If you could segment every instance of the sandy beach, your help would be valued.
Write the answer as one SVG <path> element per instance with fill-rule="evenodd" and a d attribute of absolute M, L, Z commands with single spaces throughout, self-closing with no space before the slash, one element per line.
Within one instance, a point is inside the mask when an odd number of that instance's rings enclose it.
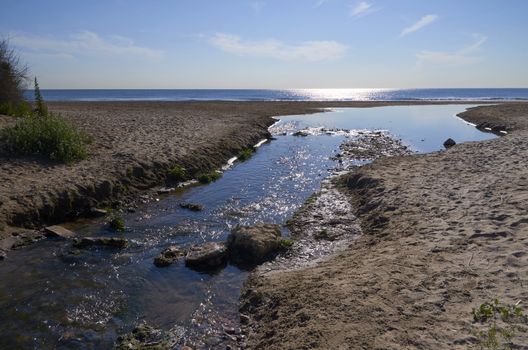
<path fill-rule="evenodd" d="M 315 266 L 304 269 L 270 274 L 256 273 L 248 283 L 241 304 L 241 312 L 247 317 L 248 348 L 256 349 L 466 349 L 477 346 L 477 326 L 473 323 L 472 308 L 496 299 L 506 303 L 519 303 L 526 310 L 528 277 L 528 233 L 526 205 L 528 195 L 526 162 L 527 156 L 528 104 L 507 104 L 474 108 L 460 115 L 465 119 L 476 124 L 504 125 L 512 133 L 493 140 L 460 144 L 445 151 L 428 154 L 381 158 L 341 178 L 337 185 L 348 197 L 362 230 L 362 236 L 341 253 Z M 528 339 L 525 325 L 514 337 L 513 348 L 525 349 Z M 304 219 L 311 214 L 304 210 Z M 303 218 L 298 216 L 294 219 L 302 222 Z"/>

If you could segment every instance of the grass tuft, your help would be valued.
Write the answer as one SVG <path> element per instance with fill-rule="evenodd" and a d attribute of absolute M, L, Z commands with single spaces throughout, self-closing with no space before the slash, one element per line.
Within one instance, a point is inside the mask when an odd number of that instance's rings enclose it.
<path fill-rule="evenodd" d="M 76 130 L 74 126 L 59 116 L 51 114 L 45 117 L 31 115 L 18 120 L 16 124 L 12 127 L 7 128 L 1 131 L 0 136 L 1 144 L 4 151 L 10 154 L 25 155 L 40 155 L 55 161 L 66 163 L 70 163 L 81 160 L 87 157 L 86 145 L 90 140 L 87 135 Z"/>
<path fill-rule="evenodd" d="M 29 103 L 23 101 L 17 104 L 16 104 L 12 102 L 4 102 L 0 104 L 0 114 L 16 117 L 26 117 L 32 115 L 32 109 Z"/>
<path fill-rule="evenodd" d="M 480 349 L 500 350 L 513 349 L 513 340 L 517 331 L 523 331 L 528 323 L 528 317 L 524 315 L 521 308 L 518 304 L 507 304 L 501 303 L 496 298 L 494 301 L 482 303 L 479 307 L 472 310 L 473 322 L 480 325 L 479 329 L 475 332 L 477 337 L 478 343 Z"/>
<path fill-rule="evenodd" d="M 200 183 L 207 184 L 216 181 L 222 177 L 222 173 L 215 170 L 208 173 L 201 173 L 197 175 L 197 178 Z"/>
<path fill-rule="evenodd" d="M 238 160 L 242 161 L 242 162 L 247 160 L 252 157 L 253 154 L 255 150 L 253 149 L 255 148 L 245 148 L 241 150 L 237 156 Z"/>
<path fill-rule="evenodd" d="M 109 226 L 112 231 L 121 232 L 125 231 L 125 224 L 124 219 L 118 216 L 113 216 L 109 222 Z"/>
<path fill-rule="evenodd" d="M 292 239 L 288 239 L 283 238 L 280 242 L 280 247 L 285 250 L 289 250 L 293 246 L 294 242 Z"/>
<path fill-rule="evenodd" d="M 184 180 L 186 176 L 186 169 L 178 165 L 177 165 L 168 170 L 168 176 L 171 180 L 176 181 L 180 181 Z"/>

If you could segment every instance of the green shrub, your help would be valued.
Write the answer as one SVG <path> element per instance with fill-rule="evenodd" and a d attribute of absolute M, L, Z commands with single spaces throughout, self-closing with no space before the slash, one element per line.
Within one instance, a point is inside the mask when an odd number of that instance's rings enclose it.
<path fill-rule="evenodd" d="M 122 232 L 125 231 L 125 224 L 124 219 L 118 216 L 113 216 L 109 222 L 109 226 L 112 231 Z"/>
<path fill-rule="evenodd" d="M 517 331 L 523 331 L 524 327 L 528 324 L 528 317 L 524 315 L 522 309 L 516 304 L 506 304 L 500 303 L 497 299 L 491 302 L 486 302 L 482 304 L 477 308 L 472 310 L 473 322 L 480 325 L 479 329 L 475 332 L 480 349 L 486 349 L 495 350 L 512 348 L 512 343 Z"/>
<path fill-rule="evenodd" d="M 168 171 L 168 177 L 172 180 L 176 181 L 180 181 L 184 180 L 186 176 L 186 169 L 178 165 L 176 165 Z"/>
<path fill-rule="evenodd" d="M 241 161 L 245 161 L 250 158 L 253 154 L 254 153 L 254 149 L 252 148 L 243 148 L 245 149 L 241 150 L 237 156 L 237 158 Z"/>
<path fill-rule="evenodd" d="M 294 242 L 292 239 L 288 239 L 282 238 L 280 242 L 280 247 L 285 250 L 287 250 L 291 248 L 293 246 Z"/>
<path fill-rule="evenodd" d="M 39 116 L 43 117 L 47 117 L 48 115 L 48 109 L 41 94 L 37 79 L 35 76 L 34 82 L 34 86 L 35 102 L 36 108 L 35 113 Z"/>
<path fill-rule="evenodd" d="M 1 131 L 0 137 L 4 151 L 14 154 L 25 155 L 38 155 L 46 157 L 52 160 L 68 163 L 84 159 L 87 155 L 85 145 L 89 142 L 89 138 L 61 117 L 50 114 L 48 117 L 34 116 L 29 116 L 18 120 L 15 126 L 7 128 Z"/>
<path fill-rule="evenodd" d="M 0 114 L 16 117 L 24 117 L 32 115 L 32 109 L 29 103 L 23 101 L 17 104 L 16 104 L 12 102 L 6 102 L 0 103 Z"/>
<path fill-rule="evenodd" d="M 222 177 L 222 173 L 221 173 L 217 171 L 211 171 L 213 172 L 205 173 L 201 173 L 197 175 L 197 178 L 200 183 L 207 184 L 216 181 Z"/>

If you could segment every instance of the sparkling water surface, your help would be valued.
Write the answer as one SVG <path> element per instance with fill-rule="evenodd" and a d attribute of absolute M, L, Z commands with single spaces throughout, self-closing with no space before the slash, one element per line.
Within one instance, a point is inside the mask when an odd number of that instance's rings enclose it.
<path fill-rule="evenodd" d="M 364 101 L 438 100 L 528 100 L 528 88 L 469 88 L 465 89 L 457 88 L 435 89 L 373 89 L 279 89 L 275 90 L 255 89 L 68 89 L 64 90 L 50 89 L 41 89 L 44 99 L 51 101 L 192 101 L 222 100 L 227 101 Z M 28 90 L 25 96 L 29 99 L 33 99 L 33 90 Z"/>

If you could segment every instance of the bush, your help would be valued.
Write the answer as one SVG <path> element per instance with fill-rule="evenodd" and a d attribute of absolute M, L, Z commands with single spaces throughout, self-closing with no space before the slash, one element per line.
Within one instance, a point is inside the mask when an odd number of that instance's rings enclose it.
<path fill-rule="evenodd" d="M 291 239 L 283 238 L 282 240 L 281 238 L 280 245 L 281 249 L 286 250 L 290 250 L 294 243 L 295 242 Z"/>
<path fill-rule="evenodd" d="M 186 169 L 178 165 L 176 165 L 168 171 L 168 177 L 172 180 L 176 181 L 180 181 L 184 180 L 186 175 Z"/>
<path fill-rule="evenodd" d="M 213 172 L 206 173 L 202 173 L 197 175 L 197 178 L 200 183 L 207 184 L 215 181 L 221 178 L 223 174 L 217 171 L 211 171 Z"/>
<path fill-rule="evenodd" d="M 7 40 L 0 40 L 0 103 L 10 102 L 16 105 L 23 101 L 23 93 L 26 87 L 28 71 L 28 67 L 20 62 L 20 60 L 17 54 L 13 49 L 9 48 L 9 44 Z"/>
<path fill-rule="evenodd" d="M 76 130 L 75 127 L 59 116 L 50 114 L 48 117 L 32 116 L 25 117 L 19 120 L 15 126 L 7 128 L 1 131 L 0 137 L 4 151 L 14 154 L 25 155 L 40 155 L 48 158 L 52 160 L 68 163 L 84 159 L 87 155 L 85 144 L 89 142 L 88 136 Z"/>
<path fill-rule="evenodd" d="M 112 231 L 121 232 L 125 231 L 125 223 L 124 219 L 118 216 L 113 216 L 109 222 L 109 226 Z"/>
<path fill-rule="evenodd" d="M 254 149 L 252 148 L 243 148 L 245 149 L 241 150 L 237 156 L 238 159 L 243 162 L 244 161 L 248 160 L 253 154 L 254 153 Z"/>
<path fill-rule="evenodd" d="M 0 103 L 0 114 L 11 116 L 16 116 L 23 117 L 32 115 L 32 109 L 28 102 L 23 101 L 19 103 L 7 102 Z"/>

